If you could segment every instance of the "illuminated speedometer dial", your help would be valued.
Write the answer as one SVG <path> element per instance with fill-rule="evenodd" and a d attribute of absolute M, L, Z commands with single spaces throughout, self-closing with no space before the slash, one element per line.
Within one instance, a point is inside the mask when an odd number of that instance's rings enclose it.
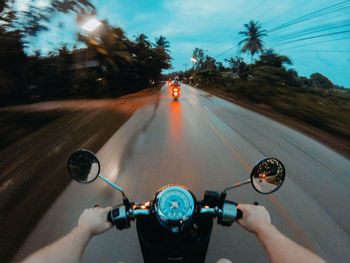
<path fill-rule="evenodd" d="M 183 218 L 186 214 L 189 209 L 191 209 L 190 205 L 190 201 L 188 197 L 182 191 L 176 190 L 174 188 L 174 190 L 166 192 L 159 201 L 159 205 L 160 209 L 165 217 L 172 220 L 178 220 Z"/>
<path fill-rule="evenodd" d="M 171 185 L 173 186 L 164 187 L 156 196 L 154 203 L 155 210 L 159 221 L 162 225 L 168 228 L 172 228 L 172 231 L 177 228 L 178 230 L 192 217 L 194 210 L 195 203 L 194 199 L 192 195 L 188 190 L 181 186 L 175 186 Z"/>

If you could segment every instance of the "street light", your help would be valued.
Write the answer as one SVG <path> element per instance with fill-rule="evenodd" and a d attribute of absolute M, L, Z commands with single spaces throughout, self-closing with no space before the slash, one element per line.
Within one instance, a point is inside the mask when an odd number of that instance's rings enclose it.
<path fill-rule="evenodd" d="M 197 60 L 193 57 L 190 58 L 190 59 L 193 63 L 197 63 Z"/>
<path fill-rule="evenodd" d="M 101 22 L 95 18 L 90 18 L 87 22 L 82 25 L 81 28 L 86 31 L 91 32 L 95 30 L 95 29 L 101 25 Z"/>

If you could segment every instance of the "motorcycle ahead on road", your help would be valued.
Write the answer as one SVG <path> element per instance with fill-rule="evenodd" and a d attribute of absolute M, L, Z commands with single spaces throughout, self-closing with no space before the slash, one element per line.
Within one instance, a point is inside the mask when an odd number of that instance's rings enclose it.
<path fill-rule="evenodd" d="M 130 222 L 136 219 L 136 227 L 143 257 L 146 263 L 174 262 L 178 263 L 193 262 L 204 263 L 213 225 L 213 219 L 217 217 L 217 223 L 223 226 L 231 226 L 234 221 L 243 217 L 238 204 L 232 201 L 226 200 L 226 195 L 228 190 L 250 183 L 257 192 L 264 194 L 269 194 L 280 188 L 285 178 L 285 170 L 283 164 L 275 158 L 267 158 L 259 161 L 251 171 L 250 179 L 230 186 L 220 193 L 215 191 L 205 191 L 203 200 L 197 200 L 193 193 L 186 186 L 176 185 L 167 185 L 158 190 L 153 200 L 141 204 L 129 201 L 122 189 L 105 178 L 100 173 L 100 164 L 95 154 L 88 150 L 83 149 L 72 154 L 68 161 L 68 170 L 73 179 L 81 183 L 89 183 L 99 177 L 106 182 L 120 191 L 123 197 L 123 203 L 115 207 L 108 215 L 108 219 L 117 229 L 122 230 L 130 227 Z"/>
<path fill-rule="evenodd" d="M 171 94 L 174 100 L 177 100 L 180 96 L 181 91 L 180 84 L 172 83 L 170 88 L 171 92 Z"/>

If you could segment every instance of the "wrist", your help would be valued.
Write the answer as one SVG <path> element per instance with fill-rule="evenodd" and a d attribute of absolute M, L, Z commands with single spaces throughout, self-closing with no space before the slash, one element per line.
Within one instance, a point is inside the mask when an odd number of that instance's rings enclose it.
<path fill-rule="evenodd" d="M 88 227 L 82 225 L 78 225 L 72 230 L 75 232 L 83 239 L 87 239 L 87 240 L 91 239 L 94 234 L 91 231 Z"/>
<path fill-rule="evenodd" d="M 270 236 L 275 234 L 277 230 L 278 233 L 279 232 L 275 226 L 271 224 L 266 224 L 266 225 L 259 227 L 258 231 L 255 233 L 259 240 L 262 241 L 268 239 Z"/>

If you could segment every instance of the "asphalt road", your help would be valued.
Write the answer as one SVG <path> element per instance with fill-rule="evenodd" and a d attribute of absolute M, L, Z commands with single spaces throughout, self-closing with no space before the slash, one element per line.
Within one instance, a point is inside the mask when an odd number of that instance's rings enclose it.
<path fill-rule="evenodd" d="M 267 196 L 256 193 L 250 185 L 243 186 L 230 192 L 227 198 L 240 203 L 251 203 L 256 200 L 270 211 L 272 222 L 284 233 L 297 242 L 316 252 L 330 262 L 350 262 L 350 161 L 315 141 L 289 128 L 262 116 L 196 89 L 182 84 L 182 95 L 179 101 L 172 100 L 165 85 L 162 89 L 155 103 L 140 108 L 110 139 L 97 153 L 102 166 L 102 174 L 117 184 L 125 190 L 130 200 L 141 202 L 149 201 L 158 189 L 167 184 L 181 184 L 190 188 L 199 199 L 203 198 L 204 191 L 208 189 L 220 191 L 236 182 L 247 179 L 251 169 L 257 161 L 267 156 L 274 156 L 283 162 L 286 168 L 287 176 L 284 184 L 277 193 Z M 77 222 L 79 215 L 85 207 L 91 207 L 97 203 L 103 206 L 115 205 L 121 202 L 121 195 L 101 180 L 97 180 L 93 183 L 86 186 L 73 181 L 44 216 L 20 249 L 14 261 L 18 261 L 33 251 L 58 238 L 71 229 Z M 257 238 L 235 224 L 229 228 L 215 225 L 207 254 L 207 262 L 213 262 L 222 256 L 237 262 L 268 262 L 266 254 Z M 134 223 L 131 228 L 120 232 L 114 229 L 94 238 L 88 247 L 84 257 L 84 262 L 143 262 Z"/>

